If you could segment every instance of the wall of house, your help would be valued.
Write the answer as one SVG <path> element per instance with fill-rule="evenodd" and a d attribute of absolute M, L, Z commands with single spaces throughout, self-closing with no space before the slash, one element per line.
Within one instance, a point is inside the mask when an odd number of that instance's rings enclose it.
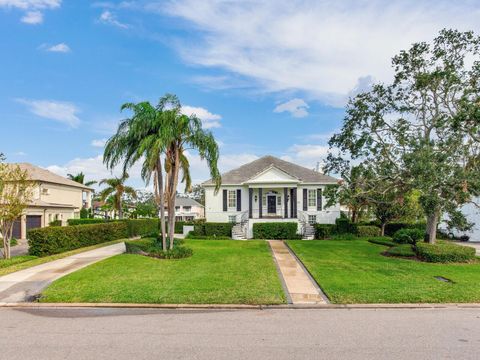
<path fill-rule="evenodd" d="M 45 202 L 66 205 L 74 205 L 79 211 L 83 206 L 83 196 L 84 190 L 80 188 L 65 186 L 57 184 L 43 183 L 40 186 L 39 195 L 39 199 Z"/>
<path fill-rule="evenodd" d="M 205 187 L 205 199 L 206 203 L 205 207 L 206 221 L 211 222 L 228 222 L 231 216 L 240 216 L 244 211 L 248 211 L 248 186 L 233 186 L 227 185 L 222 187 L 215 196 L 213 187 Z M 305 211 L 306 216 L 311 215 L 315 215 L 317 223 L 335 223 L 335 219 L 340 216 L 340 204 L 327 208 L 325 206 L 326 200 L 323 196 L 323 211 L 318 211 L 316 206 L 308 206 L 306 213 Z M 232 190 L 242 189 L 242 211 L 237 211 L 236 208 L 229 208 L 227 212 L 223 212 L 223 189 Z M 270 190 L 277 191 L 276 195 L 282 199 L 280 207 L 277 204 L 277 215 L 284 217 L 284 211 L 285 201 L 283 188 L 271 186 L 262 187 L 262 194 L 266 196 Z M 324 191 L 325 186 L 321 185 L 302 185 L 297 188 L 297 211 L 303 211 L 303 189 L 313 189 L 315 190 L 320 188 Z M 258 188 L 254 188 L 252 201 L 253 205 L 254 217 L 258 217 L 258 211 L 261 200 L 259 196 Z M 263 204 L 262 213 L 265 217 L 267 213 L 267 204 Z M 290 203 L 288 203 L 288 216 L 290 216 Z"/>

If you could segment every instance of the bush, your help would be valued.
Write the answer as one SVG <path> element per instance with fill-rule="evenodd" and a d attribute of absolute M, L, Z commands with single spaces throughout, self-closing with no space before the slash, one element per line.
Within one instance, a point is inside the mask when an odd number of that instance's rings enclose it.
<path fill-rule="evenodd" d="M 382 237 L 378 236 L 380 237 L 369 238 L 368 242 L 380 245 L 388 246 L 392 247 L 397 245 L 398 244 L 394 243 L 390 237 Z"/>
<path fill-rule="evenodd" d="M 116 220 L 101 219 L 99 218 L 95 218 L 93 219 L 69 219 L 67 220 L 67 224 L 71 226 L 76 225 L 86 225 L 102 223 L 111 222 Z"/>
<path fill-rule="evenodd" d="M 460 262 L 468 262 L 476 259 L 475 252 L 476 252 L 475 248 L 453 244 L 453 243 L 439 242 L 435 244 L 423 243 L 418 243 L 416 246 L 417 255 L 423 260 L 429 262 L 437 263 Z"/>
<path fill-rule="evenodd" d="M 159 223 L 158 219 L 153 218 L 151 219 L 134 219 L 124 220 L 127 224 L 128 237 L 131 237 L 144 234 L 151 233 L 158 231 L 159 227 Z"/>
<path fill-rule="evenodd" d="M 231 237 L 232 232 L 232 228 L 234 224 L 230 223 L 211 223 L 208 222 L 203 224 L 205 230 L 204 231 L 206 236 L 227 236 Z"/>
<path fill-rule="evenodd" d="M 393 239 L 394 242 L 400 244 L 409 244 L 414 245 L 419 241 L 423 240 L 425 235 L 424 231 L 419 229 L 411 228 L 413 229 L 403 229 L 399 230 L 394 234 Z"/>
<path fill-rule="evenodd" d="M 133 241 L 126 241 L 125 244 L 126 248 L 126 252 L 132 254 L 136 254 L 153 257 L 161 259 L 177 259 L 189 257 L 193 255 L 192 249 L 183 246 L 183 240 L 179 239 L 174 239 L 174 248 L 164 251 L 162 248 L 162 244 L 157 242 L 155 239 L 150 238 L 150 239 L 137 240 Z"/>
<path fill-rule="evenodd" d="M 80 217 L 81 219 L 85 219 L 88 218 L 89 212 L 86 208 L 82 208 L 80 211 Z"/>
<path fill-rule="evenodd" d="M 381 229 L 376 226 L 370 225 L 360 225 L 358 226 L 357 227 L 357 235 L 360 237 L 376 237 L 380 236 Z"/>
<path fill-rule="evenodd" d="M 296 233 L 298 228 L 297 223 L 291 222 L 270 222 L 266 223 L 253 223 L 253 237 L 256 239 L 298 239 L 302 237 Z"/>
<path fill-rule="evenodd" d="M 93 224 L 78 226 L 50 227 L 33 229 L 28 231 L 29 254 L 36 256 L 44 256 L 61 253 L 70 250 L 134 236 L 141 235 L 145 232 L 151 232 L 153 222 L 149 219 L 142 219 L 138 220 L 130 220 L 110 222 L 101 224 Z"/>
<path fill-rule="evenodd" d="M 188 239 L 207 240 L 231 240 L 231 237 L 225 236 L 211 236 L 201 235 L 197 235 L 193 232 L 189 232 L 185 238 Z"/>
<path fill-rule="evenodd" d="M 352 234 L 357 234 L 357 225 L 351 222 L 349 218 L 341 217 L 336 219 L 335 224 L 336 222 L 336 233 L 339 234 L 345 234 L 349 233 Z"/>
<path fill-rule="evenodd" d="M 60 220 L 54 220 L 53 222 L 52 220 L 49 224 L 49 226 L 62 226 L 62 221 Z"/>
<path fill-rule="evenodd" d="M 336 229 L 336 225 L 332 224 L 316 224 L 314 225 L 315 233 L 315 239 L 325 239 L 329 238 L 334 234 Z"/>
<path fill-rule="evenodd" d="M 413 257 L 416 255 L 413 249 L 411 244 L 402 244 L 395 246 L 388 249 L 385 253 L 391 256 L 408 257 Z"/>
<path fill-rule="evenodd" d="M 398 230 L 405 229 L 419 229 L 425 232 L 426 230 L 426 224 L 424 223 L 415 223 L 397 222 L 393 222 L 391 223 L 387 223 L 385 227 L 385 235 L 388 236 L 393 236 Z"/>

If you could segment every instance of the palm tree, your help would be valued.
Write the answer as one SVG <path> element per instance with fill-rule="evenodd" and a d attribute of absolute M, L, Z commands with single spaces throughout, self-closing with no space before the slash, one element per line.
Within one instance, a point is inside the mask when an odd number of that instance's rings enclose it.
<path fill-rule="evenodd" d="M 166 231 L 164 205 L 165 207 L 163 176 L 162 156 L 169 141 L 168 126 L 165 125 L 165 120 L 161 112 L 147 102 L 142 102 L 137 104 L 129 103 L 122 105 L 121 110 L 132 110 L 133 116 L 122 121 L 119 126 L 116 134 L 107 141 L 104 153 L 104 162 L 108 168 L 112 169 L 122 161 L 124 173 L 135 164 L 139 160 L 143 160 L 141 175 L 147 185 L 153 176 L 156 203 L 160 210 L 160 231 L 162 238 L 162 249 L 166 249 Z"/>
<path fill-rule="evenodd" d="M 182 181 L 186 186 L 186 191 L 190 191 L 191 181 L 188 160 L 184 152 L 190 149 L 196 149 L 202 159 L 206 159 L 213 179 L 215 179 L 218 191 L 221 180 L 217 166 L 218 156 L 218 147 L 211 133 L 202 129 L 201 122 L 195 115 L 188 116 L 181 114 L 181 104 L 176 96 L 168 94 L 161 98 L 156 108 L 147 102 L 135 104 L 129 103 L 123 105 L 121 110 L 128 109 L 133 111 L 133 116 L 125 120 L 120 124 L 116 134 L 107 142 L 104 154 L 104 161 L 110 169 L 122 162 L 124 171 L 143 158 L 142 175 L 147 184 L 154 174 L 155 193 L 160 210 L 162 233 L 162 247 L 166 250 L 164 207 L 166 202 L 168 213 L 170 248 L 174 247 L 173 242 L 175 219 L 175 197 L 180 169 L 183 175 Z M 165 189 L 164 186 L 164 170 L 165 172 Z"/>
<path fill-rule="evenodd" d="M 97 181 L 92 181 L 84 182 L 85 180 L 85 176 L 83 172 L 79 172 L 81 173 L 75 174 L 77 175 L 67 174 L 67 176 L 69 179 L 86 186 L 90 186 L 97 183 Z"/>
<path fill-rule="evenodd" d="M 128 194 L 135 198 L 136 198 L 136 191 L 132 187 L 125 185 L 125 182 L 128 178 L 128 174 L 124 173 L 121 177 L 116 177 L 112 178 L 104 179 L 100 181 L 99 185 L 108 185 L 100 193 L 100 197 L 104 202 L 109 196 L 113 196 L 115 209 L 118 211 L 119 219 L 123 219 L 123 209 L 122 202 L 124 194 Z"/>

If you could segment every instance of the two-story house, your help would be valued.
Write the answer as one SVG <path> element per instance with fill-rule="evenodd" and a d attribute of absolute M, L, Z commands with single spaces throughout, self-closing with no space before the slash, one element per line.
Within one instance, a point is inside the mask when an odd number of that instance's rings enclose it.
<path fill-rule="evenodd" d="M 51 221 L 60 220 L 64 226 L 68 219 L 79 218 L 81 207 L 90 208 L 91 204 L 91 196 L 93 189 L 81 184 L 63 177 L 41 168 L 28 163 L 13 164 L 18 165 L 22 170 L 27 171 L 29 178 L 34 184 L 32 201 L 25 210 L 21 218 L 16 221 L 13 231 L 13 237 L 21 239 L 25 238 L 28 230 L 34 228 L 48 226 Z"/>

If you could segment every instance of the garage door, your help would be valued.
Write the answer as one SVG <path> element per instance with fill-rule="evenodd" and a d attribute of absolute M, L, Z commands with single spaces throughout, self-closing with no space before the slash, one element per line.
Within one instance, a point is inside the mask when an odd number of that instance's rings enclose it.
<path fill-rule="evenodd" d="M 22 238 L 21 233 L 21 223 L 20 219 L 17 219 L 14 223 L 13 227 L 12 236 L 12 237 L 16 239 L 20 239 Z"/>
<path fill-rule="evenodd" d="M 26 227 L 28 233 L 28 230 L 41 227 L 41 215 L 27 215 L 26 218 Z"/>

